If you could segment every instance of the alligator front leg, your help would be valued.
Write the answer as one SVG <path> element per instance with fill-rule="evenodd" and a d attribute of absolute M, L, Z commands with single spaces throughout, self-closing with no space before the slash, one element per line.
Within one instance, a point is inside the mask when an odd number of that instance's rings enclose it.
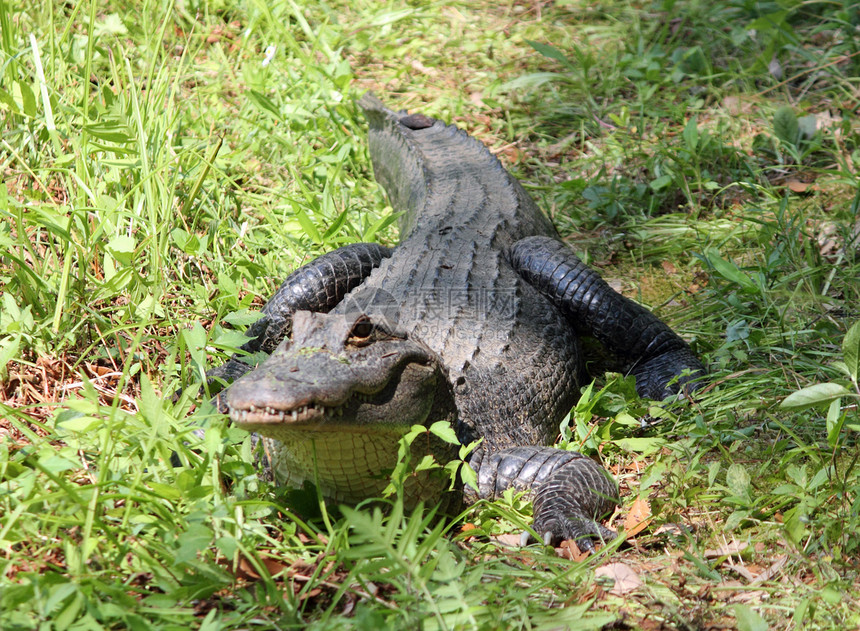
<path fill-rule="evenodd" d="M 377 244 L 369 243 L 358 243 L 345 246 L 321 256 L 292 272 L 262 309 L 262 317 L 249 327 L 246 334 L 250 339 L 239 348 L 249 354 L 261 351 L 270 354 L 281 341 L 290 335 L 293 314 L 298 311 L 328 312 L 341 302 L 347 293 L 362 283 L 373 270 L 381 264 L 382 260 L 391 256 L 391 249 Z M 211 381 L 216 378 L 230 383 L 254 368 L 243 360 L 244 355 L 236 354 L 222 366 L 207 371 L 207 378 Z"/>
<path fill-rule="evenodd" d="M 509 253 L 511 264 L 523 278 L 557 305 L 565 314 L 578 333 L 594 337 L 616 355 L 632 364 L 630 371 L 636 378 L 637 391 L 641 396 L 659 400 L 676 393 L 686 384 L 693 390 L 701 384 L 693 380 L 705 374 L 705 368 L 683 340 L 646 308 L 617 293 L 595 272 L 586 266 L 564 243 L 552 238 L 537 236 L 524 238 L 513 245 Z M 685 368 L 689 373 L 681 375 Z M 677 377 L 677 382 L 669 385 Z"/>
<path fill-rule="evenodd" d="M 575 540 L 582 550 L 594 550 L 593 536 L 605 540 L 613 539 L 617 534 L 598 522 L 618 504 L 618 490 L 608 473 L 598 464 L 584 455 L 551 447 L 521 446 L 488 453 L 477 452 L 470 463 L 477 473 L 479 498 L 491 499 L 499 496 L 508 488 L 528 491 L 532 495 L 534 510 L 534 529 L 547 544 L 568 539 Z"/>

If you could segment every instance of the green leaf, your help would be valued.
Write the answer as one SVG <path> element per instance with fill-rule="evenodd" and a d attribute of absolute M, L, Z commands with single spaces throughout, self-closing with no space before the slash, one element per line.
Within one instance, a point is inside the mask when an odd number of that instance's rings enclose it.
<path fill-rule="evenodd" d="M 752 293 L 758 293 L 759 289 L 755 282 L 733 262 L 722 258 L 717 251 L 713 249 L 709 249 L 705 254 L 706 258 L 718 274 L 728 281 L 733 282 L 741 286 L 743 290 Z"/>
<path fill-rule="evenodd" d="M 474 470 L 468 462 L 463 462 L 459 470 L 461 479 L 465 485 L 475 490 L 478 490 L 477 476 Z"/>
<path fill-rule="evenodd" d="M 800 410 L 820 405 L 829 404 L 840 397 L 851 395 L 851 392 L 841 384 L 827 382 L 806 387 L 786 397 L 780 404 L 780 408 L 791 410 Z"/>
<path fill-rule="evenodd" d="M 217 549 L 228 559 L 232 559 L 240 546 L 234 537 L 227 535 L 218 538 L 215 542 Z"/>
<path fill-rule="evenodd" d="M 7 374 L 7 367 L 9 362 L 18 356 L 18 352 L 20 347 L 21 335 L 19 334 L 13 337 L 7 337 L 0 340 L 0 382 L 5 381 Z"/>
<path fill-rule="evenodd" d="M 106 141 L 121 144 L 125 144 L 131 142 L 131 135 L 128 128 L 125 124 L 118 121 L 106 121 L 84 126 L 84 130 L 93 137 Z"/>
<path fill-rule="evenodd" d="M 844 338 L 842 346 L 843 358 L 851 378 L 856 384 L 860 375 L 860 320 L 849 329 Z"/>
<path fill-rule="evenodd" d="M 450 444 L 459 445 L 460 443 L 455 432 L 448 421 L 437 421 L 428 428 L 430 432 Z"/>
<path fill-rule="evenodd" d="M 126 235 L 117 235 L 107 244 L 106 248 L 117 261 L 124 265 L 131 265 L 133 262 L 133 255 L 136 245 L 133 237 Z"/>
<path fill-rule="evenodd" d="M 362 236 L 362 240 L 368 242 L 374 241 L 377 233 L 383 230 L 400 217 L 402 213 L 393 213 L 381 217 L 368 228 Z"/>
<path fill-rule="evenodd" d="M 820 593 L 822 600 L 832 605 L 838 604 L 844 602 L 844 597 L 841 591 L 831 585 L 827 585 Z"/>
<path fill-rule="evenodd" d="M 768 631 L 769 627 L 768 623 L 750 607 L 745 605 L 735 605 L 734 610 L 738 625 L 738 631 Z"/>
<path fill-rule="evenodd" d="M 46 471 L 54 474 L 58 474 L 64 471 L 78 468 L 78 464 L 58 455 L 49 455 L 39 458 L 39 467 Z"/>
<path fill-rule="evenodd" d="M 729 468 L 726 475 L 726 482 L 729 489 L 735 496 L 748 498 L 750 489 L 751 478 L 747 470 L 742 466 L 738 464 L 732 464 Z"/>
<path fill-rule="evenodd" d="M 323 242 L 328 243 L 331 238 L 341 232 L 341 230 L 347 219 L 347 211 L 345 208 L 338 216 L 325 232 L 322 237 Z"/>
<path fill-rule="evenodd" d="M 775 135 L 783 142 L 795 145 L 799 136 L 799 124 L 796 116 L 793 110 L 789 105 L 778 108 L 774 115 L 773 126 Z"/>
<path fill-rule="evenodd" d="M 625 451 L 641 454 L 645 456 L 655 453 L 666 445 L 666 440 L 659 437 L 634 437 L 630 438 L 623 438 L 612 442 Z"/>
<path fill-rule="evenodd" d="M 561 52 L 551 45 L 530 40 L 525 40 L 529 45 L 542 55 L 546 57 L 560 62 L 571 70 L 577 70 L 576 66 Z"/>
<path fill-rule="evenodd" d="M 267 97 L 261 93 L 254 90 L 249 90 L 247 94 L 252 103 L 258 107 L 262 111 L 272 114 L 276 119 L 281 120 L 282 116 L 279 107 Z"/>
<path fill-rule="evenodd" d="M 153 481 L 151 481 L 146 484 L 157 497 L 170 501 L 175 501 L 181 499 L 181 494 L 174 486 Z"/>
<path fill-rule="evenodd" d="M 737 529 L 745 521 L 749 519 L 750 511 L 739 509 L 733 512 L 728 516 L 723 524 L 723 529 L 727 531 L 732 531 Z"/>
<path fill-rule="evenodd" d="M 826 482 L 829 482 L 833 477 L 834 472 L 832 468 L 828 466 L 825 466 L 818 470 L 809 483 L 807 487 L 807 491 L 813 491 Z"/>
<path fill-rule="evenodd" d="M 263 317 L 263 313 L 259 311 L 254 311 L 247 309 L 242 309 L 242 310 L 231 312 L 225 315 L 222 319 L 222 321 L 234 326 L 248 326 L 252 324 Z"/>
<path fill-rule="evenodd" d="M 89 416 L 75 416 L 74 418 L 70 418 L 61 422 L 58 419 L 57 426 L 70 432 L 87 433 L 103 423 L 100 419 Z"/>
<path fill-rule="evenodd" d="M 697 123 L 697 116 L 694 115 L 688 122 L 684 129 L 682 134 L 686 147 L 691 153 L 695 152 L 698 142 L 699 137 Z"/>
<path fill-rule="evenodd" d="M 25 115 L 31 118 L 35 117 L 37 112 L 36 109 L 36 101 L 35 96 L 29 85 L 20 80 L 17 84 L 20 90 L 22 105 L 22 109 Z"/>
<path fill-rule="evenodd" d="M 162 399 L 155 391 L 150 380 L 146 374 L 141 374 L 140 381 L 141 392 L 139 402 L 140 415 L 147 420 L 148 424 L 152 426 L 156 425 L 162 414 Z"/>
<path fill-rule="evenodd" d="M 121 17 L 116 13 L 112 13 L 107 15 L 95 25 L 95 31 L 97 35 L 109 34 L 110 35 L 123 35 L 127 33 L 127 29 L 122 21 Z"/>
<path fill-rule="evenodd" d="M 70 596 L 78 591 L 78 586 L 71 582 L 54 585 L 49 590 L 49 596 L 45 602 L 44 608 L 48 612 L 52 612 L 64 601 Z"/>
<path fill-rule="evenodd" d="M 294 206 L 294 211 L 296 218 L 306 235 L 312 239 L 316 243 L 321 243 L 321 238 L 318 230 L 313 222 L 304 210 L 297 206 Z"/>
<path fill-rule="evenodd" d="M 439 468 L 440 466 L 436 461 L 434 457 L 430 454 L 425 454 L 422 458 L 414 467 L 414 471 L 418 472 L 426 470 L 430 470 Z"/>
<path fill-rule="evenodd" d="M 14 98 L 7 92 L 3 90 L 0 90 L 0 105 L 4 105 L 15 114 L 20 114 L 20 110 Z M 5 108 L 0 107 L 0 111 Z"/>
<path fill-rule="evenodd" d="M 799 131 L 802 137 L 809 139 L 813 138 L 817 132 L 817 128 L 818 124 L 816 115 L 809 115 L 798 118 Z"/>
<path fill-rule="evenodd" d="M 672 183 L 673 179 L 671 175 L 665 174 L 651 181 L 649 185 L 651 189 L 655 192 L 667 187 Z"/>
<path fill-rule="evenodd" d="M 841 398 L 837 398 L 832 401 L 829 407 L 826 419 L 827 437 L 828 443 L 831 448 L 836 447 L 841 431 L 846 419 L 846 415 L 841 413 Z"/>
<path fill-rule="evenodd" d="M 189 527 L 187 531 L 179 535 L 177 539 L 177 547 L 173 561 L 175 565 L 192 561 L 196 558 L 198 554 L 208 547 L 209 544 L 213 542 L 213 532 L 208 528 L 199 524 L 194 524 Z"/>

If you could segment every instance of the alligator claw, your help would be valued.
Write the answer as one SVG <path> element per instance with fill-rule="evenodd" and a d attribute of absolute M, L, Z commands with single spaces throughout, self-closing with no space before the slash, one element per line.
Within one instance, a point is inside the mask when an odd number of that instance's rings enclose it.
<path fill-rule="evenodd" d="M 596 552 L 595 540 L 592 537 L 596 536 L 601 543 L 605 543 L 615 537 L 616 533 L 598 524 L 594 523 L 594 528 L 602 531 L 598 534 L 592 532 L 578 537 L 558 537 L 550 530 L 545 531 L 541 538 L 544 546 L 548 546 L 559 543 L 564 540 L 573 540 L 582 552 Z M 533 539 L 529 531 L 522 531 L 520 538 L 520 547 L 526 547 Z"/>
<path fill-rule="evenodd" d="M 582 551 L 595 551 L 595 540 L 602 543 L 610 541 L 616 537 L 617 533 L 605 527 L 596 521 L 583 515 L 559 514 L 555 511 L 547 511 L 548 514 L 539 515 L 535 522 L 535 527 L 538 532 L 543 532 L 543 540 L 546 545 L 553 545 L 565 540 L 573 540 Z"/>

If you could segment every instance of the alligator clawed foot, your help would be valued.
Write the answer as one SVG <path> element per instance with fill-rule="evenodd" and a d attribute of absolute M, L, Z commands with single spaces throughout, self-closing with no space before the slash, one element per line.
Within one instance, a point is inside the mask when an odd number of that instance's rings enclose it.
<path fill-rule="evenodd" d="M 593 519 L 585 515 L 557 514 L 553 515 L 539 515 L 535 520 L 535 531 L 542 534 L 543 544 L 548 545 L 556 545 L 565 540 L 571 540 L 575 542 L 581 551 L 595 552 L 595 543 L 605 543 L 616 538 L 617 533 L 605 527 Z"/>
<path fill-rule="evenodd" d="M 604 544 L 616 538 L 619 534 L 591 520 L 582 520 L 576 525 L 561 530 L 557 529 L 538 531 L 544 546 L 558 545 L 563 541 L 572 540 L 582 552 L 596 552 L 595 544 L 599 542 Z M 520 546 L 525 547 L 535 539 L 528 530 L 524 530 L 520 536 Z"/>

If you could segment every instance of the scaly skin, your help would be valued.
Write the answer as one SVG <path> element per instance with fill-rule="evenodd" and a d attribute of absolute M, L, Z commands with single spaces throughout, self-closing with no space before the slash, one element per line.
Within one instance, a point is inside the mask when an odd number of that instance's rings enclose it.
<path fill-rule="evenodd" d="M 617 487 L 600 465 L 581 455 L 548 447 L 557 435 L 559 423 L 578 398 L 582 360 L 578 335 L 594 335 L 622 358 L 637 376 L 641 395 L 661 397 L 679 390 L 668 382 L 683 372 L 701 376 L 705 370 L 682 340 L 647 310 L 617 294 L 574 256 L 519 184 L 481 144 L 459 130 L 422 115 L 391 112 L 369 94 L 360 101 L 370 125 L 370 149 L 376 175 L 401 215 L 401 243 L 391 252 L 367 244 L 343 247 L 294 272 L 265 309 L 266 318 L 252 329 L 248 350 L 271 346 L 271 341 L 285 338 L 256 370 L 235 357 L 217 376 L 244 375 L 227 389 L 225 405 L 235 424 L 264 435 L 276 478 L 289 485 L 315 481 L 326 497 L 354 503 L 376 495 L 388 484 L 384 474 L 395 465 L 398 439 L 412 426 L 450 420 L 462 444 L 483 440 L 469 460 L 478 475 L 478 490 L 465 492 L 465 500 L 495 497 L 511 486 L 529 492 L 535 500 L 535 529 L 548 540 L 576 537 L 583 548 L 593 547 L 591 538 L 612 536 L 598 521 L 617 501 Z M 417 475 L 407 490 L 408 501 L 436 501 L 444 494 L 441 484 Z M 443 462 L 456 454 L 429 433 L 412 445 L 415 458 L 430 453 Z M 346 266 L 360 252 L 363 263 Z"/>

